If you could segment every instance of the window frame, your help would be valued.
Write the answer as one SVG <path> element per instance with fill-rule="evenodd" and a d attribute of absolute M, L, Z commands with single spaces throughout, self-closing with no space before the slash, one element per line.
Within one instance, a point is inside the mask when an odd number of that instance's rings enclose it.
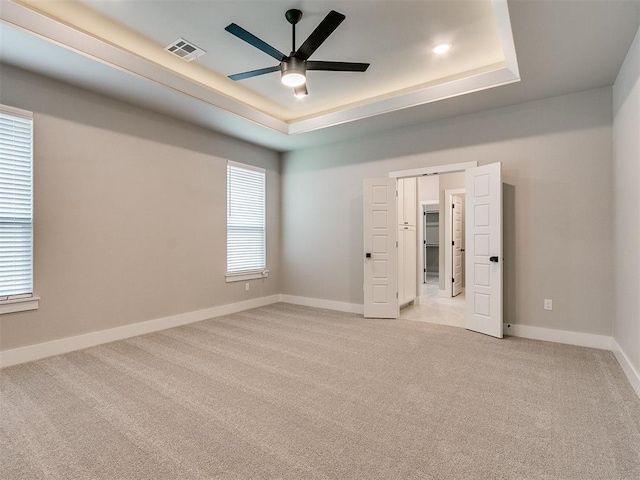
<path fill-rule="evenodd" d="M 9 116 L 18 117 L 30 121 L 31 126 L 30 137 L 30 158 L 31 164 L 30 175 L 31 199 L 30 224 L 31 228 L 30 247 L 31 258 L 30 267 L 31 292 L 25 292 L 0 296 L 0 315 L 8 313 L 13 313 L 38 309 L 40 297 L 34 295 L 34 214 L 34 186 L 33 182 L 34 172 L 34 140 L 35 122 L 33 112 L 24 110 L 6 105 L 0 103 L 0 113 Z"/>
<path fill-rule="evenodd" d="M 226 254 L 225 275 L 226 283 L 250 280 L 254 279 L 265 278 L 269 276 L 267 253 L 267 177 L 265 169 L 257 166 L 241 163 L 228 160 L 226 167 L 226 190 L 227 194 L 225 211 L 226 215 L 226 239 L 225 250 Z M 230 194 L 229 190 L 230 186 L 229 167 L 239 169 L 261 173 L 263 177 L 263 196 L 264 200 L 263 205 L 263 217 L 262 232 L 263 238 L 262 242 L 264 250 L 263 252 L 264 266 L 262 267 L 236 271 L 229 271 L 229 228 L 230 209 L 229 198 Z"/>

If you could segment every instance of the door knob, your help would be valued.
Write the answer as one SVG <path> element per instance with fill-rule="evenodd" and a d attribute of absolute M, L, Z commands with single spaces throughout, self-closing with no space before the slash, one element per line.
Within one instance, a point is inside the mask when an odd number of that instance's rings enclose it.
<path fill-rule="evenodd" d="M 489 259 L 490 261 L 494 263 L 498 263 L 499 261 L 499 260 L 498 256 L 491 256 Z"/>

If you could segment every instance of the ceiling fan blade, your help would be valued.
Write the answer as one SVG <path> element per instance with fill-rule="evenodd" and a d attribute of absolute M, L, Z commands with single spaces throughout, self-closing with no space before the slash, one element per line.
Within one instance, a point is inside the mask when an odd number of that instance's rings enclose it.
<path fill-rule="evenodd" d="M 300 47 L 294 55 L 297 58 L 301 60 L 307 60 L 346 18 L 344 15 L 332 10 L 327 15 L 311 34 Z"/>
<path fill-rule="evenodd" d="M 356 72 L 362 72 L 366 71 L 370 64 L 368 63 L 344 62 L 311 61 L 307 61 L 306 66 L 307 70 L 335 71 Z"/>
<path fill-rule="evenodd" d="M 249 71 L 228 76 L 229 79 L 236 81 L 245 79 L 274 72 L 280 71 L 280 66 L 279 65 L 270 67 Z"/>
<path fill-rule="evenodd" d="M 294 93 L 296 97 L 303 97 L 309 94 L 308 93 L 308 92 L 306 84 L 304 84 L 298 87 L 294 87 Z"/>
<path fill-rule="evenodd" d="M 232 23 L 226 27 L 225 30 L 248 43 L 281 62 L 286 56 L 281 52 L 241 27 L 234 23 Z"/>

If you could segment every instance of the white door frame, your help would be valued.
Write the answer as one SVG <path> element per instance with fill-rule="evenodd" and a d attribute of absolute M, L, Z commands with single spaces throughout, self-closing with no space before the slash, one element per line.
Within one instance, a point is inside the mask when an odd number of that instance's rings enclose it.
<path fill-rule="evenodd" d="M 459 189 L 448 189 L 444 191 L 445 208 L 444 215 L 445 234 L 444 239 L 445 287 L 445 297 L 452 297 L 452 283 L 448 280 L 453 276 L 452 268 L 451 247 L 452 214 L 451 216 L 452 195 L 466 192 L 465 188 Z"/>
<path fill-rule="evenodd" d="M 393 171 L 389 172 L 389 177 L 402 178 L 418 177 L 428 175 L 434 175 L 464 171 L 469 168 L 477 167 L 477 161 L 473 161 L 469 162 L 466 162 L 444 165 L 425 167 L 405 170 Z"/>

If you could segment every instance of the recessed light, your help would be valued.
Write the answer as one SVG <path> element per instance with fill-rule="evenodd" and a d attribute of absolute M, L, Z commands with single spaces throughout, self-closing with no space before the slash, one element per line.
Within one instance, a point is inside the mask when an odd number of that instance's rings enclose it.
<path fill-rule="evenodd" d="M 440 55 L 445 53 L 449 51 L 452 47 L 453 45 L 450 43 L 441 43 L 434 45 L 432 48 L 433 53 Z"/>

